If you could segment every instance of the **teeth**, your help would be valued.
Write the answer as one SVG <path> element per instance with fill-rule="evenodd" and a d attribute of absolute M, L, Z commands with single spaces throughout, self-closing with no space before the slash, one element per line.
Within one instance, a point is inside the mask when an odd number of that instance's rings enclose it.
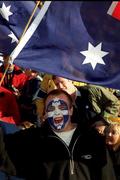
<path fill-rule="evenodd" d="M 63 118 L 61 117 L 56 117 L 55 120 L 61 120 Z"/>
<path fill-rule="evenodd" d="M 62 122 L 63 118 L 59 117 L 58 117 L 54 119 L 54 122 L 57 123 L 57 124 Z"/>

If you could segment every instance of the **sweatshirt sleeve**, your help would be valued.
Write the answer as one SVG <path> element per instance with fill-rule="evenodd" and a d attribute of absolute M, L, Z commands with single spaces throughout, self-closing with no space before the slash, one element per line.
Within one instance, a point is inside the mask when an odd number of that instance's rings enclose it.
<path fill-rule="evenodd" d="M 118 116 L 120 108 L 120 103 L 117 97 L 111 92 L 107 89 L 103 87 L 95 86 L 94 86 L 89 87 L 89 99 L 92 104 L 92 106 L 95 112 L 97 112 L 99 114 L 106 120 L 111 116 Z"/>

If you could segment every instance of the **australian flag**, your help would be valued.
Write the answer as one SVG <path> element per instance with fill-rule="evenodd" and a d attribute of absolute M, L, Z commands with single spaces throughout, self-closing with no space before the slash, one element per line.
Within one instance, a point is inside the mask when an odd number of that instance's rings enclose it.
<path fill-rule="evenodd" d="M 48 9 L 48 10 L 35 32 L 15 60 L 15 63 L 19 65 L 27 68 L 31 68 L 38 71 L 43 72 L 49 73 L 68 78 L 73 80 L 85 82 L 100 85 L 117 89 L 120 89 L 120 82 L 119 84 L 120 76 L 120 25 L 119 4 L 116 0 L 116 4 L 113 5 L 113 2 L 107 1 L 96 1 L 92 2 L 84 1 L 53 1 Z M 12 37 L 12 41 L 16 41 L 13 37 L 12 32 L 18 40 L 22 32 L 35 5 L 35 1 L 6 1 L 4 2 L 0 1 L 0 53 L 10 53 L 14 48 L 17 42 L 10 42 L 10 37 Z M 6 18 L 4 16 L 5 9 L 7 9 L 7 13 Z M 3 12 L 3 5 L 6 7 Z M 40 10 L 38 7 L 36 14 Z"/>

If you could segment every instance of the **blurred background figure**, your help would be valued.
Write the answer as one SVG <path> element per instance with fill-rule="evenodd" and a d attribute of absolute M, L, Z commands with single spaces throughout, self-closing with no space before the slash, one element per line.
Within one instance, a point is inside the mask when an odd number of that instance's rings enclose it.
<path fill-rule="evenodd" d="M 20 67 L 14 64 L 11 64 L 9 61 L 9 56 L 5 55 L 4 55 L 3 59 L 3 63 L 1 67 L 0 68 L 0 80 L 1 80 L 4 74 L 7 67 L 8 67 L 8 69 L 3 80 L 1 85 L 4 87 L 8 89 L 12 92 L 17 96 L 19 96 L 21 91 L 21 90 L 26 82 L 28 78 L 28 77 L 23 71 Z"/>
<path fill-rule="evenodd" d="M 15 96 L 12 93 L 12 92 L 7 89 L 3 87 L 0 87 L 0 120 L 6 122 L 13 124 L 19 125 L 20 123 L 20 117 L 21 119 L 19 109 Z"/>
<path fill-rule="evenodd" d="M 110 154 L 113 162 L 113 164 L 115 171 L 117 180 L 120 180 L 120 118 L 114 118 L 110 125 L 106 127 L 105 132 L 106 143 Z"/>
<path fill-rule="evenodd" d="M 0 126 L 2 127 L 3 131 L 5 134 L 10 133 L 16 132 L 19 128 L 16 126 L 19 126 L 21 123 L 21 117 L 18 104 L 15 96 L 12 92 L 5 88 L 0 86 Z"/>
<path fill-rule="evenodd" d="M 34 97 L 36 93 L 40 87 L 40 86 L 42 79 L 42 78 L 37 71 L 29 69 L 25 69 L 25 72 L 28 77 L 28 79 L 25 84 L 23 88 L 22 87 L 21 96 L 19 98 L 19 103 L 20 107 L 21 117 L 23 121 L 27 121 L 27 125 L 29 121 L 31 123 L 32 123 L 36 125 L 38 125 L 38 119 L 36 111 L 36 107 L 34 103 L 33 102 Z M 25 124 L 26 126 L 26 123 Z"/>
<path fill-rule="evenodd" d="M 92 127 L 97 130 L 100 135 L 104 136 L 105 134 L 104 133 L 105 129 L 108 124 L 105 120 L 100 120 L 102 121 L 95 121 L 95 123 L 93 123 Z"/>

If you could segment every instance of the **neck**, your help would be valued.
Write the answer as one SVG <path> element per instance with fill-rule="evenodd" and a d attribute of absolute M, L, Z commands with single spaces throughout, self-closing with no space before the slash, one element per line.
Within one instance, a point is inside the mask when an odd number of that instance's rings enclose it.
<path fill-rule="evenodd" d="M 77 124 L 73 123 L 70 122 L 65 128 L 60 130 L 59 132 L 64 132 L 69 131 L 77 127 Z"/>

